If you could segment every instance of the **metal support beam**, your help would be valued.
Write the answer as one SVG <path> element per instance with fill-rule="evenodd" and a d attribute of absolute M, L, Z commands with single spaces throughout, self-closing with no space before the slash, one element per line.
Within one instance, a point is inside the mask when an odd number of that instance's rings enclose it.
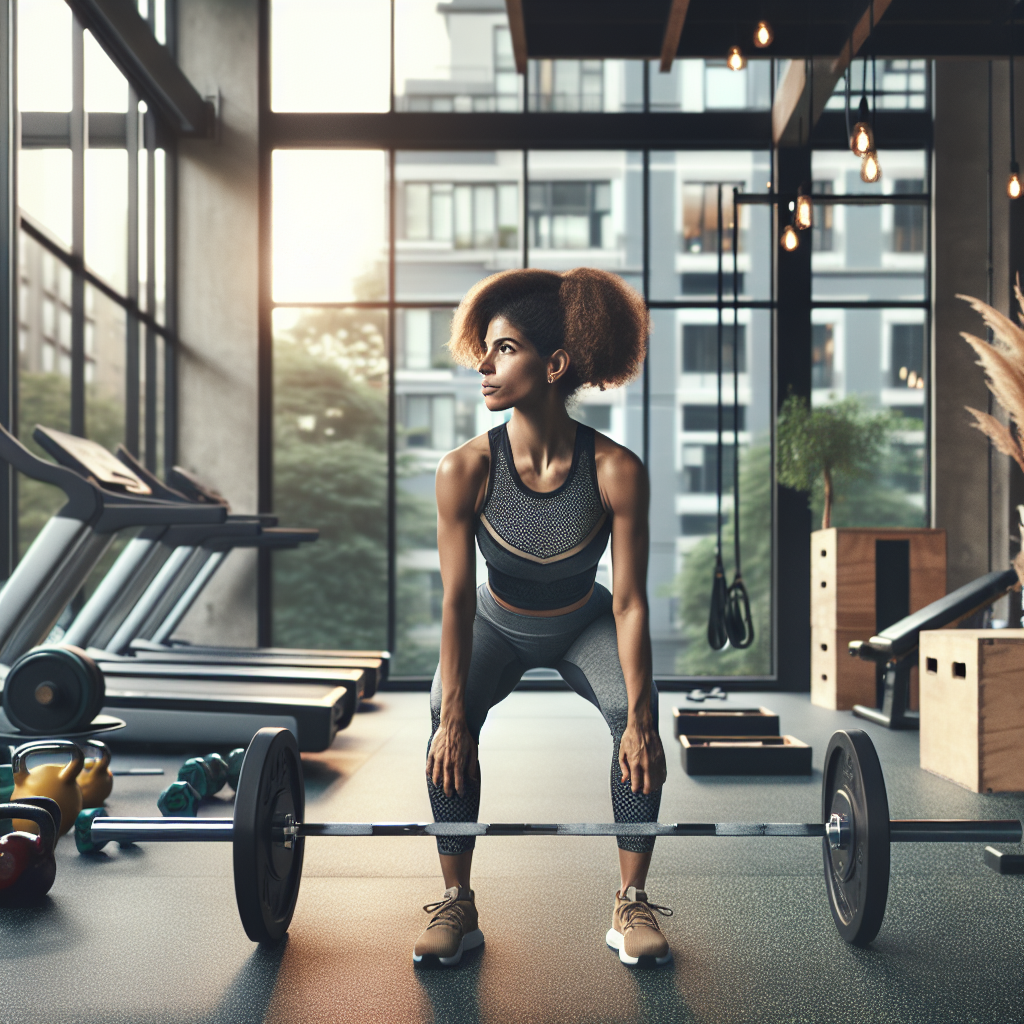
<path fill-rule="evenodd" d="M 17 413 L 18 319 L 17 302 L 19 281 L 17 231 L 17 154 L 18 146 L 16 84 L 16 24 L 17 0 L 0 0 L 0 425 L 12 433 L 17 434 Z M 17 506 L 16 475 L 11 465 L 5 464 L 0 469 L 0 578 L 9 578 L 17 559 Z"/>
<path fill-rule="evenodd" d="M 522 0 L 506 0 L 506 7 L 517 73 L 525 75 L 527 70 L 527 48 L 525 22 L 522 5 Z"/>
<path fill-rule="evenodd" d="M 672 0 L 663 37 L 660 58 L 660 71 L 664 73 L 670 71 L 675 57 L 678 51 L 681 35 L 688 11 L 690 0 Z"/>
<path fill-rule="evenodd" d="M 842 50 L 835 58 L 814 58 L 808 61 L 800 60 L 791 61 L 778 87 L 772 109 L 773 139 L 776 145 L 790 146 L 803 145 L 823 112 L 827 102 L 848 67 L 890 5 L 891 0 L 873 0 L 858 21 Z"/>
<path fill-rule="evenodd" d="M 176 133 L 183 136 L 213 137 L 215 124 L 213 105 L 202 97 L 180 69 L 167 49 L 158 42 L 132 0 L 67 0 L 79 21 L 88 28 L 109 56 Z"/>

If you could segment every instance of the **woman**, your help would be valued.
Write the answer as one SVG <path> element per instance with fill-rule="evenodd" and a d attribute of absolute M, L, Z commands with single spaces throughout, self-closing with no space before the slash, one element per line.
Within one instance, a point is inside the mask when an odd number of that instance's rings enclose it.
<path fill-rule="evenodd" d="M 642 298 L 611 273 L 583 268 L 561 274 L 536 269 L 507 271 L 485 279 L 468 292 L 454 316 L 449 347 L 455 361 L 480 371 L 485 405 L 493 412 L 513 410 L 509 421 L 444 456 L 437 471 L 438 543 L 444 592 L 440 660 L 431 691 L 432 734 L 427 757 L 427 785 L 436 822 L 477 821 L 480 793 L 477 741 L 487 712 L 513 690 L 526 669 L 555 667 L 571 688 L 598 707 L 613 735 L 611 798 L 616 822 L 656 822 L 667 768 L 658 732 L 657 692 L 652 677 L 646 584 L 648 548 L 648 483 L 642 463 L 632 452 L 570 418 L 565 401 L 583 386 L 614 387 L 634 379 L 643 364 L 650 321 Z M 474 838 L 442 836 L 437 842 L 446 890 L 441 901 L 423 908 L 434 916 L 415 944 L 414 962 L 451 965 L 483 941 L 470 882 Z M 644 888 L 653 848 L 653 837 L 619 836 L 620 884 L 606 941 L 626 964 L 666 963 L 672 958 L 654 912 L 672 913 L 648 901 Z M 614 593 L 595 583 L 596 568 L 611 537 Z M 475 588 L 475 541 L 488 564 L 488 584 Z"/>

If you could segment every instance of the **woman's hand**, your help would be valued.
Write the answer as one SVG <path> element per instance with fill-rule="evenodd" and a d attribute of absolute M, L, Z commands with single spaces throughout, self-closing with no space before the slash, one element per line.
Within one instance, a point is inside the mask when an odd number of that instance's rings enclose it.
<path fill-rule="evenodd" d="M 630 719 L 620 741 L 619 760 L 623 783 L 631 782 L 631 792 L 649 794 L 662 788 L 667 776 L 665 755 L 653 716 L 647 715 L 639 719 Z"/>
<path fill-rule="evenodd" d="M 471 780 L 478 780 L 478 745 L 469 730 L 465 718 L 458 717 L 447 721 L 443 718 L 432 740 L 427 759 L 426 773 L 432 780 L 435 787 L 442 787 L 446 796 L 451 797 L 455 791 L 462 796 Z"/>

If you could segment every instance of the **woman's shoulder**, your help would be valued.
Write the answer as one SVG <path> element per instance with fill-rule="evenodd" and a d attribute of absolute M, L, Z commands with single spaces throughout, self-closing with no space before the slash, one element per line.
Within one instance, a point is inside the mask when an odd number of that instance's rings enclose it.
<path fill-rule="evenodd" d="M 594 446 L 597 480 L 605 506 L 618 512 L 635 503 L 636 499 L 647 492 L 647 472 L 642 460 L 631 450 L 595 430 Z"/>
<path fill-rule="evenodd" d="M 438 465 L 437 478 L 439 483 L 443 481 L 447 484 L 461 487 L 486 480 L 489 472 L 490 456 L 490 445 L 488 433 L 484 433 L 473 438 L 443 456 Z"/>

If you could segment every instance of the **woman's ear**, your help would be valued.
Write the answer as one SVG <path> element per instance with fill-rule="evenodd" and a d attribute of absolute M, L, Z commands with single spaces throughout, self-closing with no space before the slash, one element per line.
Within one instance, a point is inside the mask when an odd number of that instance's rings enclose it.
<path fill-rule="evenodd" d="M 563 349 L 557 349 L 549 358 L 547 362 L 547 373 L 549 382 L 553 383 L 563 377 L 566 373 L 570 365 L 571 359 L 568 353 Z"/>

